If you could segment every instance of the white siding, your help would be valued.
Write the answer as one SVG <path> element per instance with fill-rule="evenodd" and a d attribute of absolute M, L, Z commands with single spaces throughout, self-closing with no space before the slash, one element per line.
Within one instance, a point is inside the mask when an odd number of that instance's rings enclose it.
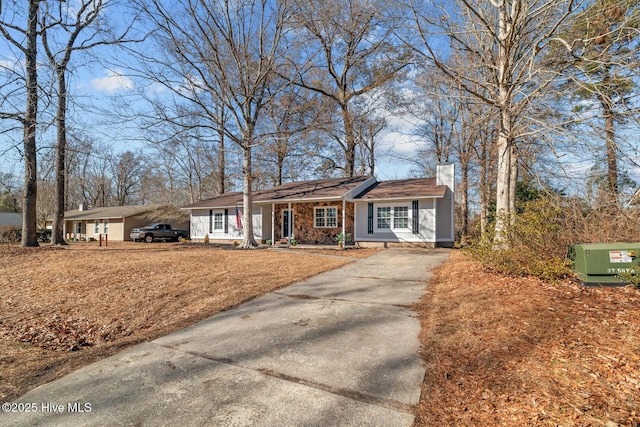
<path fill-rule="evenodd" d="M 445 163 L 437 166 L 437 185 L 446 185 L 448 188 L 443 198 L 438 199 L 436 203 L 437 221 L 436 238 L 438 242 L 442 242 L 453 243 L 455 239 L 454 222 L 454 217 L 455 203 L 454 199 L 455 187 L 455 167 L 453 163 Z"/>
<path fill-rule="evenodd" d="M 453 215 L 454 207 L 453 194 L 448 188 L 444 198 L 437 199 L 436 206 L 436 213 L 437 227 L 436 234 L 437 242 L 454 242 L 454 228 Z"/>
<path fill-rule="evenodd" d="M 235 208 L 227 208 L 227 232 L 225 234 L 224 225 L 222 230 L 214 230 L 210 232 L 210 210 L 213 215 L 217 213 L 222 214 L 224 219 L 225 208 L 207 209 L 195 209 L 191 210 L 191 238 L 201 240 L 208 234 L 210 240 L 238 240 L 243 238 L 243 231 L 238 229 L 236 225 L 236 217 Z M 253 206 L 253 219 L 254 237 L 257 239 L 262 239 L 262 232 L 263 228 L 262 219 L 262 207 Z"/>
<path fill-rule="evenodd" d="M 374 234 L 368 234 L 368 202 L 364 201 L 355 201 L 355 241 L 370 242 L 424 242 L 429 243 L 436 242 L 436 211 L 434 199 L 421 199 L 418 204 L 419 226 L 419 234 L 413 234 L 411 229 L 405 230 L 389 230 L 383 231 L 377 230 L 376 223 L 376 208 L 379 206 L 409 206 L 410 218 L 412 214 L 412 200 L 405 200 L 389 202 L 374 202 Z"/>

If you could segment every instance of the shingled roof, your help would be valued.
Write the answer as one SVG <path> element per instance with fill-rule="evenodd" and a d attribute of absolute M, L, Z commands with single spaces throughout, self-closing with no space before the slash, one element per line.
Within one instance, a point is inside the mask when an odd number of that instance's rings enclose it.
<path fill-rule="evenodd" d="M 252 195 L 254 203 L 295 202 L 318 200 L 326 200 L 339 199 L 359 185 L 371 178 L 370 176 L 362 176 L 360 177 L 327 179 L 295 182 L 287 183 L 270 189 L 254 191 Z M 243 194 L 240 192 L 232 192 L 185 206 L 184 209 L 223 207 L 230 207 L 242 204 L 242 198 Z"/>
<path fill-rule="evenodd" d="M 8 212 L 0 212 L 0 226 L 7 227 L 22 227 L 22 213 Z"/>
<path fill-rule="evenodd" d="M 362 191 L 354 197 L 355 199 L 372 200 L 386 200 L 414 198 L 431 198 L 444 197 L 447 187 L 443 185 L 436 185 L 436 178 L 407 179 L 375 182 L 364 189 L 358 187 L 363 185 L 373 177 L 367 176 L 360 177 L 327 179 L 287 183 L 270 189 L 253 191 L 253 203 L 267 203 L 300 202 L 316 200 L 339 200 L 352 191 Z M 232 192 L 185 206 L 182 209 L 214 208 L 238 206 L 243 202 L 241 192 Z"/>
<path fill-rule="evenodd" d="M 410 179 L 394 180 L 377 182 L 355 197 L 358 199 L 367 200 L 375 199 L 380 200 L 404 199 L 411 198 L 425 198 L 444 197 L 447 187 L 444 185 L 436 185 L 436 178 L 419 178 L 417 179 Z"/>
<path fill-rule="evenodd" d="M 124 218 L 140 214 L 157 208 L 157 205 L 139 205 L 135 206 L 102 207 L 87 209 L 82 211 L 78 210 L 74 210 L 66 211 L 64 215 L 64 220 L 84 220 L 107 219 L 117 219 Z"/>

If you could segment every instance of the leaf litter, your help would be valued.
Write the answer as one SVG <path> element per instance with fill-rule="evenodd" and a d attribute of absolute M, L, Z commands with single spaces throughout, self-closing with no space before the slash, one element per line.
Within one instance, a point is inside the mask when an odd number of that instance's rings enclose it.
<path fill-rule="evenodd" d="M 425 295 L 416 307 L 422 326 L 421 338 L 422 356 L 427 370 L 415 426 L 449 425 L 614 426 L 638 426 L 640 422 L 640 291 L 632 288 L 590 288 L 570 280 L 554 283 L 546 283 L 534 278 L 508 277 L 485 271 L 480 264 L 467 258 L 460 251 L 454 251 L 446 264 L 437 269 Z"/>

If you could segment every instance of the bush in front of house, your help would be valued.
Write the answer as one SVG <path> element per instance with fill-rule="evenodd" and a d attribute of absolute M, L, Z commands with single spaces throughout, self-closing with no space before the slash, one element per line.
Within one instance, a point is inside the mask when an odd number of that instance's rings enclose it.
<path fill-rule="evenodd" d="M 507 229 L 506 233 L 508 240 L 505 245 L 495 245 L 493 241 L 493 231 L 474 241 L 464 250 L 469 254 L 490 269 L 503 274 L 519 276 L 534 276 L 546 280 L 556 280 L 567 277 L 572 274 L 570 263 L 566 257 L 567 249 L 567 244 L 563 235 L 562 210 L 553 204 L 551 198 L 543 197 L 523 203 L 514 224 Z"/>
<path fill-rule="evenodd" d="M 567 257 L 569 245 L 581 243 L 612 242 L 623 242 L 636 241 L 640 235 L 640 210 L 620 208 L 606 203 L 592 207 L 583 200 L 576 198 L 567 198 L 555 193 L 537 195 L 530 200 L 519 203 L 515 224 L 507 229 L 508 240 L 506 245 L 498 246 L 493 244 L 493 232 L 489 231 L 483 236 L 477 236 L 465 250 L 472 257 L 484 263 L 487 268 L 505 274 L 521 276 L 535 276 L 545 280 L 558 280 L 572 275 L 571 264 Z"/>

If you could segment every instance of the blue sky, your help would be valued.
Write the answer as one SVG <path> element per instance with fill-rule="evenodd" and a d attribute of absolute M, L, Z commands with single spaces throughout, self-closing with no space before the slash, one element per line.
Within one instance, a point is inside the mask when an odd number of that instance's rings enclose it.
<path fill-rule="evenodd" d="M 139 140 L 140 132 L 131 121 L 110 118 L 104 111 L 112 110 L 116 105 L 135 103 L 137 108 L 145 108 L 136 97 L 136 92 L 140 90 L 158 90 L 155 86 L 143 87 L 142 82 L 127 74 L 126 67 L 129 58 L 124 50 L 104 47 L 91 53 L 95 56 L 103 56 L 106 60 L 100 63 L 93 57 L 81 54 L 74 54 L 72 61 L 72 74 L 68 81 L 71 96 L 77 100 L 70 107 L 69 121 L 84 132 L 112 145 L 115 151 L 136 150 L 144 149 L 145 145 Z M 385 155 L 391 148 L 406 158 L 415 155 L 416 137 L 411 135 L 414 124 L 398 116 L 390 115 L 389 120 L 389 130 L 382 136 L 381 149 L 377 156 L 377 179 L 393 179 L 410 177 L 414 169 L 414 164 Z M 15 132 L 10 135 L 0 135 L 0 171 L 13 173 L 22 177 L 22 168 L 19 150 L 7 148 L 16 144 L 21 147 L 21 132 Z M 579 155 L 588 153 L 564 153 L 567 179 L 567 183 L 579 181 L 583 175 L 588 174 L 593 163 L 590 159 L 581 159 Z M 23 62 L 13 49 L 9 51 L 3 39 L 0 43 L 0 65 L 12 66 Z M 51 129 L 40 138 L 40 146 L 51 145 L 55 138 Z M 631 176 L 640 182 L 640 168 L 631 169 Z M 632 142 L 637 135 L 631 132 L 625 140 Z"/>

